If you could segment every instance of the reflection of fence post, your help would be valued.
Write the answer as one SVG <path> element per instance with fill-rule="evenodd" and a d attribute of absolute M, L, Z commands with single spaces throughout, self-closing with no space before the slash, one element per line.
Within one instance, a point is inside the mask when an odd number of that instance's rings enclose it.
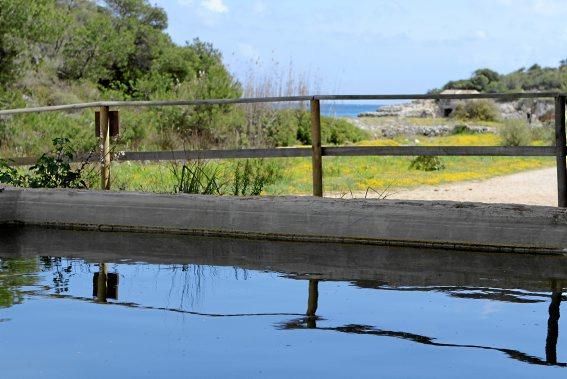
<path fill-rule="evenodd" d="M 562 284 L 552 281 L 552 287 L 551 302 L 549 306 L 549 311 L 548 326 L 546 342 L 546 363 L 557 364 L 557 344 L 559 332 L 559 327 L 558 323 L 560 316 L 560 307 L 562 295 Z"/>
<path fill-rule="evenodd" d="M 110 139 L 109 116 L 109 106 L 104 106 L 100 108 L 100 117 L 101 145 L 101 188 L 104 190 L 110 190 L 110 167 L 111 163 L 110 148 Z"/>
<path fill-rule="evenodd" d="M 557 96 L 555 99 L 555 125 L 556 147 L 557 176 L 558 196 L 558 207 L 567 207 L 567 172 L 566 157 L 567 153 L 566 140 L 566 131 L 565 112 L 566 96 Z"/>
<path fill-rule="evenodd" d="M 311 113 L 311 128 L 312 150 L 312 163 L 313 185 L 313 196 L 323 197 L 322 161 L 321 134 L 320 109 L 320 101 L 314 99 L 310 101 Z"/>
<path fill-rule="evenodd" d="M 315 317 L 318 306 L 318 288 L 319 280 L 309 280 L 309 284 L 308 305 L 306 315 L 310 317 Z"/>
<path fill-rule="evenodd" d="M 107 272 L 106 263 L 99 263 L 99 272 L 97 277 L 97 281 L 96 296 L 98 302 L 106 302 L 107 298 Z"/>

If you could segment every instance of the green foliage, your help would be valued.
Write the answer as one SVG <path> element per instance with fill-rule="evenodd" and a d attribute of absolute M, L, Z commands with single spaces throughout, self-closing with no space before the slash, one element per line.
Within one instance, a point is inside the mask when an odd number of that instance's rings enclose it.
<path fill-rule="evenodd" d="M 458 124 L 454 126 L 452 132 L 450 133 L 456 135 L 463 134 L 469 134 L 471 133 L 471 129 L 465 124 Z"/>
<path fill-rule="evenodd" d="M 452 116 L 457 119 L 464 120 L 491 121 L 495 121 L 500 118 L 499 111 L 495 103 L 490 100 L 481 99 L 481 100 L 459 102 L 452 113 Z"/>
<path fill-rule="evenodd" d="M 499 134 L 502 141 L 502 145 L 507 146 L 526 146 L 530 144 L 532 140 L 532 135 L 530 129 L 526 121 L 520 120 L 506 120 L 503 126 L 499 130 Z"/>
<path fill-rule="evenodd" d="M 310 113 L 301 109 L 286 109 L 278 111 L 274 114 L 272 123 L 268 125 L 268 141 L 274 146 L 290 146 L 298 144 L 307 145 L 311 144 L 311 124 Z M 323 116 L 321 119 L 321 136 L 323 144 L 333 144 L 338 145 L 342 144 L 355 143 L 370 138 L 370 135 L 365 131 L 357 127 L 346 120 Z"/>
<path fill-rule="evenodd" d="M 176 164 L 172 168 L 172 172 L 175 178 L 176 184 L 174 191 L 177 193 L 200 194 L 207 195 L 223 195 L 222 189 L 225 185 L 221 182 L 220 173 L 220 168 L 205 161 L 196 160 L 196 161 L 188 162 L 182 165 L 180 169 Z"/>
<path fill-rule="evenodd" d="M 321 125 L 322 141 L 325 144 L 344 145 L 342 144 L 355 143 L 370 138 L 369 133 L 357 127 L 346 120 L 338 118 L 322 117 Z"/>
<path fill-rule="evenodd" d="M 542 144 L 546 146 L 553 146 L 555 143 L 555 130 L 553 126 L 545 125 L 538 127 L 532 127 L 530 131 L 531 131 L 531 140 L 536 143 Z"/>
<path fill-rule="evenodd" d="M 18 76 L 27 68 L 38 65 L 44 57 L 40 47 L 43 44 L 54 42 L 60 35 L 65 23 L 65 16 L 59 15 L 55 1 L 51 0 L 36 0 L 32 1 L 12 0 L 0 0 L 0 84 L 5 85 Z"/>
<path fill-rule="evenodd" d="M 30 113 L 4 120 L 0 120 L 0 147 L 5 151 L 10 151 L 17 156 L 38 156 L 52 147 L 52 140 L 54 136 L 69 139 L 78 152 L 84 153 L 93 149 L 97 142 L 93 132 L 94 124 L 94 115 L 90 112 L 85 112 L 78 114 L 68 114 L 60 112 L 49 112 L 47 113 Z"/>
<path fill-rule="evenodd" d="M 4 160 L 0 160 L 0 183 L 4 183 L 9 184 L 16 186 L 23 186 L 25 179 L 20 175 L 16 169 L 11 166 L 8 161 Z"/>
<path fill-rule="evenodd" d="M 71 163 L 76 153 L 74 149 L 71 147 L 67 138 L 55 138 L 53 141 L 53 149 L 50 154 L 43 154 L 29 170 L 31 173 L 21 174 L 6 161 L 0 159 L 0 182 L 16 186 L 36 188 L 90 188 L 84 177 L 84 170 L 88 161 L 83 162 L 79 168 L 75 169 L 71 168 Z"/>
<path fill-rule="evenodd" d="M 445 166 L 439 157 L 435 156 L 418 156 L 412 160 L 408 169 L 412 169 L 424 171 L 435 171 L 444 170 Z"/>
<path fill-rule="evenodd" d="M 474 89 L 483 92 L 510 92 L 533 91 L 565 91 L 567 88 L 567 60 L 562 60 L 558 68 L 548 67 L 542 67 L 536 64 L 533 65 L 528 69 L 521 68 L 515 71 L 505 75 L 501 75 L 496 72 L 489 69 L 481 69 L 474 72 L 469 79 L 451 81 L 444 85 L 442 89 Z"/>
<path fill-rule="evenodd" d="M 281 177 L 280 166 L 272 162 L 268 163 L 262 159 L 248 159 L 244 160 L 239 160 L 234 164 L 223 165 L 210 161 L 203 161 L 199 160 L 187 162 L 180 167 L 176 165 L 172 167 L 171 171 L 174 177 L 175 185 L 174 192 L 179 193 L 199 194 L 208 195 L 223 195 L 230 194 L 236 196 L 257 196 L 261 194 L 265 186 L 272 184 Z"/>
<path fill-rule="evenodd" d="M 280 176 L 279 167 L 268 163 L 261 159 L 248 159 L 243 162 L 239 160 L 234 168 L 233 181 L 231 189 L 231 194 L 235 196 L 259 196 L 266 185 L 273 184 Z"/>

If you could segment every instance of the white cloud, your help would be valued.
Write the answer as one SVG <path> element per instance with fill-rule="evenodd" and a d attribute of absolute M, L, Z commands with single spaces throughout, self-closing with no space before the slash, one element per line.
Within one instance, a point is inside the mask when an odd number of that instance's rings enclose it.
<path fill-rule="evenodd" d="M 229 9 L 223 1 L 224 0 L 204 0 L 200 3 L 204 8 L 214 13 L 226 13 L 230 10 Z"/>

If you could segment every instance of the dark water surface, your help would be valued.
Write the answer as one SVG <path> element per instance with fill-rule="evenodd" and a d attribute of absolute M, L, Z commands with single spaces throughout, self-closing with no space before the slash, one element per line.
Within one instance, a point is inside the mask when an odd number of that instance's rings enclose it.
<path fill-rule="evenodd" d="M 567 257 L 397 249 L 369 246 L 310 244 L 131 234 L 81 232 L 29 229 L 4 229 L 0 231 L 0 347 L 2 378 L 71 377 L 382 377 L 394 378 L 563 377 L 567 374 L 567 339 L 560 334 L 567 326 L 559 316 L 562 299 L 562 286 L 567 276 Z"/>

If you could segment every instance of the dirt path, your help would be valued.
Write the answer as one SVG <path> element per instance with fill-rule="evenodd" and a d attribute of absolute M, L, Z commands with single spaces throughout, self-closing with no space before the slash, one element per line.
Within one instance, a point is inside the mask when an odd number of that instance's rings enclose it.
<path fill-rule="evenodd" d="M 557 206 L 556 168 L 540 169 L 479 181 L 465 182 L 435 186 L 429 186 L 406 190 L 402 190 L 387 197 L 389 199 L 439 200 L 448 200 L 493 203 L 509 203 Z"/>

